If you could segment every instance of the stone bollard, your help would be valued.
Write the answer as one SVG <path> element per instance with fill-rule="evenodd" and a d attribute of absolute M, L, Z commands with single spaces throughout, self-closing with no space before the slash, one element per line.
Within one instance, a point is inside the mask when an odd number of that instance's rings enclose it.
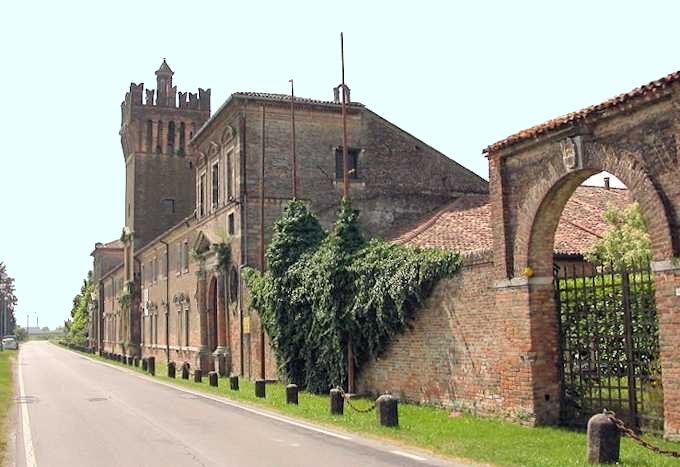
<path fill-rule="evenodd" d="M 194 382 L 197 383 L 201 383 L 202 381 L 202 370 L 197 368 L 197 369 L 194 370 Z"/>
<path fill-rule="evenodd" d="M 262 379 L 259 379 L 255 381 L 255 393 L 256 397 L 261 398 L 265 398 L 266 396 L 266 381 Z"/>
<path fill-rule="evenodd" d="M 146 372 L 148 368 L 148 362 L 147 358 L 142 358 L 141 362 L 141 366 L 142 370 Z"/>
<path fill-rule="evenodd" d="M 153 376 L 155 376 L 156 372 L 155 371 L 155 357 L 153 356 L 149 357 L 148 358 L 148 372 Z"/>
<path fill-rule="evenodd" d="M 620 445 L 620 433 L 618 428 L 610 418 L 604 414 L 596 414 L 589 419 L 587 427 L 587 462 L 591 464 L 612 464 L 619 461 Z"/>
<path fill-rule="evenodd" d="M 133 365 L 138 368 L 140 365 L 140 357 L 135 356 L 134 358 L 133 356 Z"/>
<path fill-rule="evenodd" d="M 167 376 L 170 378 L 175 378 L 176 376 L 176 366 L 175 362 L 171 361 L 170 361 L 167 366 Z"/>
<path fill-rule="evenodd" d="M 286 403 L 289 404 L 293 404 L 298 405 L 298 386 L 294 384 L 288 384 L 286 387 Z"/>
<path fill-rule="evenodd" d="M 216 371 L 212 371 L 208 373 L 209 379 L 209 385 L 215 387 L 219 386 L 218 385 L 218 374 Z"/>
<path fill-rule="evenodd" d="M 190 370 L 190 365 L 187 361 L 182 364 L 181 371 L 181 378 L 185 380 L 189 380 Z"/>
<path fill-rule="evenodd" d="M 229 377 L 230 390 L 234 391 L 238 391 L 239 389 L 239 378 L 237 375 L 233 375 Z"/>
<path fill-rule="evenodd" d="M 379 425 L 389 427 L 396 427 L 399 425 L 398 418 L 398 400 L 387 393 L 379 397 L 376 401 L 376 408 L 377 418 Z"/>
<path fill-rule="evenodd" d="M 335 388 L 330 390 L 330 413 L 333 415 L 343 415 L 344 411 L 344 399 L 342 393 L 340 389 Z"/>

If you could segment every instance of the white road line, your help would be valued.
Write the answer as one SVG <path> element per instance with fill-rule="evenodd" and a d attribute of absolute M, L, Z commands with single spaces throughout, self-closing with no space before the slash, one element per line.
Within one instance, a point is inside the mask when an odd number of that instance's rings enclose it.
<path fill-rule="evenodd" d="M 409 458 L 415 460 L 422 461 L 426 461 L 427 459 L 423 457 L 422 457 L 412 454 L 396 450 L 392 450 L 391 453 Z"/>
<path fill-rule="evenodd" d="M 25 453 L 25 462 L 27 467 L 38 467 L 35 458 L 31 433 L 28 409 L 28 403 L 24 389 L 24 385 L 22 369 L 22 363 L 21 352 L 19 353 L 18 366 L 19 392 L 20 397 L 21 409 L 22 425 L 23 441 Z"/>
<path fill-rule="evenodd" d="M 344 440 L 351 440 L 351 437 L 339 434 L 322 429 L 265 412 L 224 399 L 211 396 L 203 393 L 197 392 L 178 386 L 153 379 L 140 375 L 133 371 L 81 355 L 75 354 L 79 357 L 86 359 L 92 362 L 107 366 L 127 373 L 138 378 L 182 392 L 230 406 L 255 414 L 272 419 L 308 430 L 316 432 Z"/>

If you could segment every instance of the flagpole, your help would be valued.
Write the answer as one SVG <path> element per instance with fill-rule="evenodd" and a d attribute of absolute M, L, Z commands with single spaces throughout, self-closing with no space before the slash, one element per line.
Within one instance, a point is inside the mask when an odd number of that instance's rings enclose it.
<path fill-rule="evenodd" d="M 344 37 L 342 32 L 340 33 L 341 51 L 341 67 L 342 73 L 341 88 L 342 94 L 341 105 L 342 119 L 343 137 L 342 141 L 343 159 L 343 194 L 344 198 L 349 199 L 349 193 L 350 189 L 349 182 L 348 149 L 347 132 L 347 122 L 345 73 L 344 54 Z M 347 350 L 347 388 L 349 393 L 353 393 L 355 389 L 354 386 L 354 368 L 353 359 L 354 361 L 352 338 L 351 333 L 348 335 Z"/>
<path fill-rule="evenodd" d="M 264 197 L 265 191 L 264 187 L 265 179 L 265 106 L 262 105 L 261 149 L 260 174 L 260 220 L 259 239 L 260 243 L 259 248 L 260 258 L 259 258 L 261 272 L 264 273 L 265 269 L 265 251 L 264 228 L 265 217 L 264 216 Z M 261 356 L 260 369 L 261 379 L 265 381 L 265 335 L 264 326 L 261 313 L 260 316 L 260 352 Z"/>
<path fill-rule="evenodd" d="M 295 100 L 294 87 L 294 83 L 293 79 L 289 80 L 291 84 L 291 121 L 292 137 L 291 144 L 292 166 L 292 198 L 295 200 L 297 197 L 297 177 L 296 154 L 296 144 L 295 121 L 295 111 L 294 106 Z"/>

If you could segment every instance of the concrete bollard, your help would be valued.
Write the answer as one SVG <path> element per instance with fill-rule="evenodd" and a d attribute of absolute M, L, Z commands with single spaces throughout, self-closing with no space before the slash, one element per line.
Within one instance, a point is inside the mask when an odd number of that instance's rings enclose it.
<path fill-rule="evenodd" d="M 399 425 L 398 418 L 398 400 L 390 395 L 386 394 L 380 396 L 376 401 L 376 408 L 377 418 L 379 425 L 389 427 L 396 427 Z"/>
<path fill-rule="evenodd" d="M 140 365 L 140 358 L 136 356 L 134 357 L 133 358 L 133 365 L 138 368 Z"/>
<path fill-rule="evenodd" d="M 294 384 L 288 384 L 286 387 L 286 403 L 289 404 L 293 404 L 298 405 L 298 386 Z"/>
<path fill-rule="evenodd" d="M 148 359 L 146 358 L 142 358 L 141 363 L 142 361 L 142 370 L 146 372 L 148 369 Z"/>
<path fill-rule="evenodd" d="M 259 379 L 255 381 L 255 393 L 256 397 L 261 398 L 265 398 L 266 396 L 266 381 L 262 379 Z"/>
<path fill-rule="evenodd" d="M 238 391 L 239 389 L 239 378 L 237 375 L 233 375 L 229 377 L 230 390 L 234 391 Z"/>
<path fill-rule="evenodd" d="M 185 380 L 189 380 L 190 370 L 190 365 L 187 361 L 182 364 L 181 371 L 181 378 Z"/>
<path fill-rule="evenodd" d="M 330 390 L 330 413 L 333 415 L 343 415 L 344 411 L 344 399 L 340 390 L 336 388 Z"/>
<path fill-rule="evenodd" d="M 148 357 L 148 372 L 153 376 L 155 376 L 156 372 L 155 371 L 155 357 L 151 356 L 152 357 Z"/>
<path fill-rule="evenodd" d="M 201 383 L 202 381 L 202 370 L 200 369 L 195 369 L 194 372 L 194 382 L 197 383 Z"/>
<path fill-rule="evenodd" d="M 167 367 L 167 376 L 170 378 L 175 378 L 176 376 L 176 366 L 175 362 L 171 361 L 169 361 Z"/>
<path fill-rule="evenodd" d="M 596 414 L 589 419 L 587 427 L 587 462 L 591 464 L 612 464 L 619 462 L 620 446 L 620 433 L 618 428 L 608 416 L 603 414 Z"/>
<path fill-rule="evenodd" d="M 209 379 L 209 385 L 215 387 L 219 386 L 218 385 L 218 374 L 216 371 L 212 371 L 208 373 Z"/>

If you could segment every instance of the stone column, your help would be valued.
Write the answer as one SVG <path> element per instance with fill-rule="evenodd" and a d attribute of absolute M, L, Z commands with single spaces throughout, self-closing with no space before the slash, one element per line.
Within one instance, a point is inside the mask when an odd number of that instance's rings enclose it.
<path fill-rule="evenodd" d="M 199 317 L 200 342 L 198 354 L 198 362 L 202 370 L 208 371 L 210 357 L 207 345 L 207 328 L 208 322 L 207 318 L 206 295 L 207 291 L 206 282 L 206 272 L 202 269 L 197 272 L 197 285 L 196 300 Z"/>
<path fill-rule="evenodd" d="M 225 278 L 224 274 L 220 273 L 217 278 L 217 310 L 216 314 L 217 318 L 217 347 L 213 355 L 215 356 L 215 371 L 221 376 L 228 376 L 229 370 L 227 363 L 229 360 L 229 349 L 227 345 L 227 320 L 228 318 L 225 307 L 225 289 L 224 284 Z"/>

